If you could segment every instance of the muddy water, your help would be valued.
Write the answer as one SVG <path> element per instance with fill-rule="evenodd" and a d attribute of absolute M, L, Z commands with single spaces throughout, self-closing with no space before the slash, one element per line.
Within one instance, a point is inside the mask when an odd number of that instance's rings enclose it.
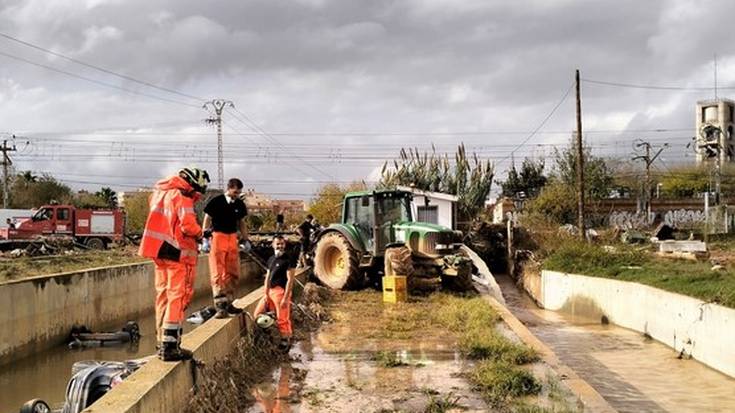
<path fill-rule="evenodd" d="M 672 349 L 639 333 L 612 325 L 601 325 L 599 321 L 568 317 L 559 313 L 539 309 L 528 296 L 517 288 L 508 276 L 498 276 L 498 280 L 508 307 L 539 339 L 552 348 L 563 362 L 573 369 L 602 395 L 613 407 L 622 412 L 735 412 L 735 379 L 730 378 L 694 360 L 680 360 Z"/>
<path fill-rule="evenodd" d="M 153 312 L 144 318 L 137 320 L 141 330 L 142 337 L 137 346 L 121 346 L 76 350 L 71 350 L 64 346 L 60 346 L 37 355 L 29 357 L 2 367 L 0 371 L 0 413 L 17 412 L 22 404 L 31 399 L 40 398 L 46 401 L 53 407 L 62 407 L 65 391 L 73 363 L 84 360 L 95 360 L 118 361 L 143 357 L 155 353 L 155 318 Z M 211 295 L 205 294 L 192 301 L 189 308 L 194 311 L 211 304 Z M 239 294 L 242 295 L 258 287 L 260 283 L 249 283 L 241 287 Z M 185 333 L 194 329 L 196 325 L 185 323 L 184 329 Z M 120 328 L 125 324 L 121 321 Z"/>
<path fill-rule="evenodd" d="M 436 348 L 433 343 L 429 345 L 419 343 L 396 352 L 397 356 L 405 365 L 397 367 L 383 367 L 371 359 L 372 351 L 362 348 L 349 352 L 336 351 L 326 342 L 323 334 L 316 334 L 297 344 L 290 354 L 295 361 L 281 364 L 274 372 L 272 377 L 255 386 L 251 391 L 256 402 L 248 412 L 300 413 L 313 412 L 331 412 L 422 411 L 431 400 L 452 400 L 463 406 L 463 412 L 483 412 L 488 411 L 477 393 L 472 392 L 461 372 L 466 371 L 466 364 L 455 351 Z"/>

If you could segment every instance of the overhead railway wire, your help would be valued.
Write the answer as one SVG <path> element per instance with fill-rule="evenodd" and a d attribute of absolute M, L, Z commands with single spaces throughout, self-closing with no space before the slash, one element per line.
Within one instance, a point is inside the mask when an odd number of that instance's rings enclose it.
<path fill-rule="evenodd" d="M 3 38 L 23 45 L 73 62 L 102 72 L 111 75 L 149 87 L 191 99 L 198 100 L 200 104 L 193 104 L 127 89 L 122 87 L 93 79 L 47 65 L 39 63 L 0 51 L 0 55 L 49 70 L 93 83 L 122 91 L 181 105 L 200 108 L 206 99 L 144 81 L 84 62 L 17 38 L 4 33 L 0 33 Z M 245 118 L 248 122 L 241 121 L 250 127 L 256 132 L 261 134 L 273 143 L 279 145 L 278 141 L 266 132 L 246 115 L 240 111 L 236 110 L 239 115 Z M 309 167 L 322 174 L 333 179 L 332 176 L 319 168 L 304 161 L 304 165 Z M 298 158 L 298 155 L 294 154 Z"/>

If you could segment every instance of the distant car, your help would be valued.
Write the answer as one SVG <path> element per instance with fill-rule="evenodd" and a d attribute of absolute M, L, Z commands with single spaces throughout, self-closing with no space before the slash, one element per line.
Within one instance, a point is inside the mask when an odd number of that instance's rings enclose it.
<path fill-rule="evenodd" d="M 64 406 L 60 409 L 52 410 L 46 402 L 40 399 L 34 399 L 27 402 L 20 408 L 20 413 L 80 413 L 104 395 L 147 362 L 148 358 L 120 362 L 104 361 L 82 361 L 75 363 L 72 367 L 72 377 L 67 386 Z"/>

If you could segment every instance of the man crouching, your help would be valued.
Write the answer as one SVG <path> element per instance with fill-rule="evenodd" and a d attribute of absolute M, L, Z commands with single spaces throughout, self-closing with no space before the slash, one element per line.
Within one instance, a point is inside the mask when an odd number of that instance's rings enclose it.
<path fill-rule="evenodd" d="M 264 284 L 265 290 L 265 296 L 258 304 L 255 311 L 254 317 L 268 311 L 275 311 L 277 319 L 277 326 L 281 336 L 279 348 L 285 350 L 289 348 L 292 334 L 291 309 L 291 299 L 295 274 L 296 260 L 286 253 L 286 241 L 281 235 L 275 235 L 272 244 L 275 253 L 267 262 L 267 271 Z"/>

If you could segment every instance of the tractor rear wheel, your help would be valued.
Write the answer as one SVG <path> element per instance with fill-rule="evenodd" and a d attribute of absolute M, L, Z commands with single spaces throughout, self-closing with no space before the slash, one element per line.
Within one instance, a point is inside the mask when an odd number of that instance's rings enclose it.
<path fill-rule="evenodd" d="M 333 232 L 324 235 L 317 243 L 314 260 L 314 268 L 316 277 L 324 284 L 333 289 L 344 289 L 355 288 L 359 286 L 362 280 L 357 253 L 351 246 L 347 239 L 341 233 Z"/>

